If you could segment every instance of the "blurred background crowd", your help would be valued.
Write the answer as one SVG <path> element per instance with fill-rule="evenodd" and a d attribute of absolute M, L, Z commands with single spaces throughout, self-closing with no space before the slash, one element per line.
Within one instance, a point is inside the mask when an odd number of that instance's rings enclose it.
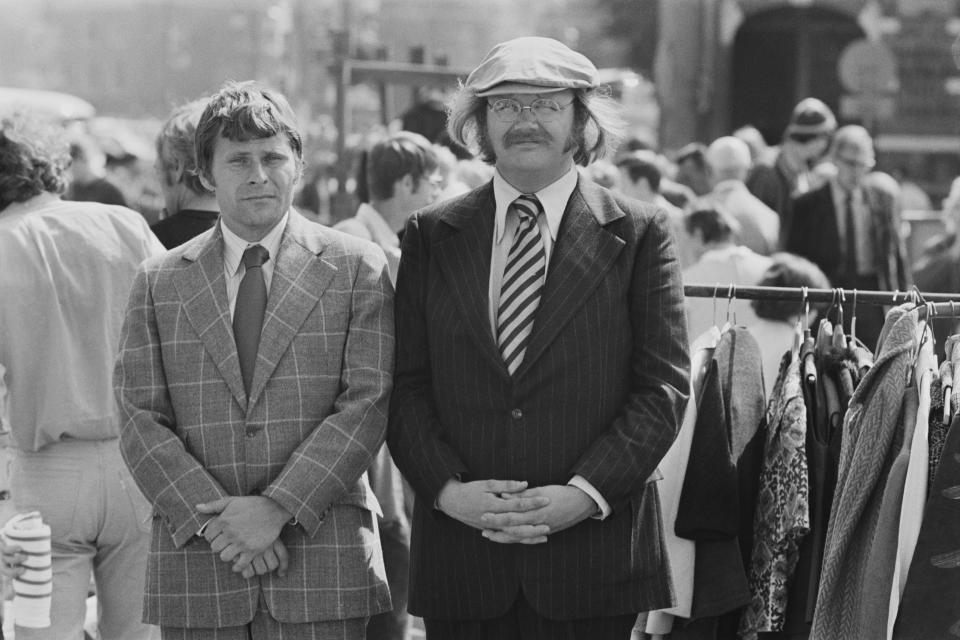
<path fill-rule="evenodd" d="M 421 206 L 465 192 L 490 180 L 494 168 L 450 141 L 445 131 L 447 99 L 491 45 L 517 36 L 535 34 L 557 38 L 596 62 L 607 90 L 623 107 L 627 134 L 615 153 L 582 169 L 585 176 L 623 195 L 655 204 L 667 212 L 675 234 L 686 283 L 800 286 L 903 290 L 915 284 L 922 291 L 960 293 L 960 0 L 357 0 L 0 0 L 0 114 L 21 110 L 60 121 L 65 127 L 72 160 L 66 199 L 125 205 L 141 213 L 165 246 L 173 247 L 214 224 L 217 204 L 201 185 L 183 176 L 202 99 L 228 79 L 255 79 L 280 90 L 291 100 L 305 135 L 306 172 L 294 205 L 309 218 L 377 241 L 392 259 L 406 215 Z M 771 312 L 741 304 L 739 321 L 780 337 L 797 308 Z M 688 305 L 689 335 L 696 336 L 716 319 L 716 302 L 690 299 Z M 863 313 L 859 336 L 871 347 L 883 321 Z M 379 213 L 389 229 L 363 228 L 364 205 Z"/>
<path fill-rule="evenodd" d="M 298 206 L 317 220 L 331 225 L 354 214 L 363 194 L 356 179 L 363 150 L 386 135 L 401 129 L 416 132 L 439 144 L 443 195 L 450 195 L 488 179 L 490 170 L 444 139 L 444 99 L 492 43 L 532 32 L 558 38 L 596 61 L 612 94 L 624 105 L 631 134 L 616 158 L 588 169 L 594 179 L 633 195 L 689 209 L 694 199 L 710 194 L 721 180 L 711 167 L 705 151 L 719 137 L 734 134 L 749 145 L 751 165 L 787 166 L 802 180 L 790 190 L 806 191 L 830 174 L 829 139 L 799 153 L 787 134 L 795 106 L 806 97 L 818 97 L 836 125 L 860 124 L 870 133 L 876 168 L 896 180 L 900 211 L 899 229 L 909 264 L 926 263 L 924 253 L 950 251 L 958 192 L 950 188 L 960 169 L 957 105 L 960 82 L 953 45 L 960 28 L 960 3 L 950 0 L 549 0 L 520 4 L 502 0 L 278 0 L 269 3 L 252 0 L 46 0 L 28 3 L 0 0 L 0 108 L 18 106 L 60 117 L 73 131 L 74 183 L 68 198 L 122 202 L 141 212 L 152 225 L 163 217 L 164 197 L 153 169 L 157 156 L 155 137 L 172 108 L 207 94 L 225 79 L 259 79 L 289 95 L 307 132 L 308 168 Z M 779 213 L 785 204 L 774 202 L 747 179 L 752 191 Z M 760 254 L 784 247 L 781 236 Z M 640 152 L 625 165 L 622 156 Z"/>

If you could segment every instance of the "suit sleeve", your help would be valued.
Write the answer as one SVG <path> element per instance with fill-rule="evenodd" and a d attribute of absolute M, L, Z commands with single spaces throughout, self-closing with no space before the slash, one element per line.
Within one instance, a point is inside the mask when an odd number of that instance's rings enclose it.
<path fill-rule="evenodd" d="M 793 214 L 789 221 L 788 228 L 781 230 L 783 239 L 782 250 L 788 252 L 805 257 L 809 252 L 805 250 L 809 244 L 806 233 L 808 228 L 812 227 L 810 220 L 815 213 L 808 204 L 809 196 L 800 195 L 792 198 L 791 203 Z M 817 231 L 822 234 L 822 230 Z"/>
<path fill-rule="evenodd" d="M 664 212 L 659 212 L 641 237 L 635 254 L 628 302 L 632 321 L 633 341 L 630 370 L 630 392 L 622 409 L 613 422 L 580 458 L 572 472 L 585 478 L 617 510 L 634 497 L 655 472 L 660 461 L 676 437 L 688 397 L 690 367 L 683 302 L 683 290 L 676 250 Z"/>
<path fill-rule="evenodd" d="M 892 273 L 891 282 L 886 285 L 896 289 L 908 290 L 913 284 L 913 278 L 909 264 L 905 238 L 900 232 L 902 221 L 902 205 L 900 201 L 899 185 L 895 183 L 891 187 L 892 193 L 887 193 L 888 205 L 887 209 L 888 215 L 886 232 L 889 245 L 886 251 L 890 263 L 889 268 Z"/>
<path fill-rule="evenodd" d="M 341 391 L 334 404 L 333 410 L 296 449 L 279 475 L 262 493 L 280 504 L 289 511 L 310 536 L 315 535 L 323 521 L 325 512 L 354 486 L 371 463 L 385 437 L 389 399 L 392 386 L 394 351 L 393 291 L 383 253 L 372 245 L 360 256 L 350 298 L 350 318 L 340 371 Z"/>
<path fill-rule="evenodd" d="M 210 517 L 196 512 L 196 504 L 216 500 L 228 496 L 222 487 L 185 448 L 175 431 L 176 422 L 168 390 L 148 271 L 142 265 L 133 284 L 121 333 L 118 357 L 114 373 L 114 387 L 123 423 L 120 440 L 122 454 L 139 487 L 170 528 L 175 545 L 179 547 L 187 543 Z"/>
<path fill-rule="evenodd" d="M 776 176 L 776 168 L 762 164 L 758 164 L 751 171 L 746 179 L 745 183 L 749 191 L 766 205 L 775 211 L 779 211 L 781 206 L 778 180 Z"/>
<path fill-rule="evenodd" d="M 439 492 L 450 479 L 466 473 L 468 469 L 455 451 L 444 441 L 442 428 L 433 399 L 427 320 L 425 314 L 426 286 L 429 264 L 429 256 L 420 218 L 415 215 L 406 223 L 397 282 L 396 312 L 397 332 L 397 364 L 388 431 L 388 445 L 396 463 L 421 500 L 433 505 Z"/>

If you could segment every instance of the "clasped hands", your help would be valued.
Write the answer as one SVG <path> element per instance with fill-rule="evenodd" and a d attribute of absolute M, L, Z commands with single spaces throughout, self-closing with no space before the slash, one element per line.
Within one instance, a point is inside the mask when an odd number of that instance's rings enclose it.
<path fill-rule="evenodd" d="M 288 553 L 279 536 L 284 524 L 291 518 L 291 514 L 274 500 L 263 496 L 224 497 L 213 502 L 196 505 L 200 513 L 214 515 L 208 522 L 202 535 L 210 544 L 212 550 L 219 555 L 221 560 L 233 564 L 233 570 L 248 579 L 256 575 L 262 575 L 275 571 L 281 578 L 285 575 L 288 564 Z"/>
<path fill-rule="evenodd" d="M 438 493 L 437 506 L 441 511 L 467 525 L 481 530 L 484 538 L 499 543 L 539 544 L 547 541 L 549 535 L 570 527 L 595 514 L 598 507 L 593 499 L 580 489 L 571 485 L 551 485 L 529 488 L 527 481 L 499 480 L 483 480 L 464 483 L 452 478 Z"/>

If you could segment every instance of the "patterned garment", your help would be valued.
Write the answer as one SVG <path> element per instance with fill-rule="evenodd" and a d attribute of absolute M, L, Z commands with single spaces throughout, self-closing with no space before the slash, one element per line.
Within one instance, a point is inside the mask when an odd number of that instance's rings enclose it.
<path fill-rule="evenodd" d="M 749 573 L 749 582 L 752 599 L 741 618 L 740 635 L 744 638 L 757 638 L 757 632 L 781 631 L 784 625 L 789 584 L 799 556 L 798 550 L 801 540 L 810 532 L 808 471 L 805 445 L 807 424 L 806 411 L 801 386 L 799 358 L 786 353 L 767 410 L 768 431 L 754 523 L 755 536 Z"/>
<path fill-rule="evenodd" d="M 949 420 L 945 422 L 943 419 L 945 402 L 943 390 L 939 378 L 935 378 L 931 386 L 931 408 L 929 418 L 929 431 L 928 435 L 929 449 L 928 493 L 932 488 L 937 468 L 943 451 L 950 425 Z"/>
<path fill-rule="evenodd" d="M 859 628 L 859 617 L 850 614 L 863 608 L 863 585 L 871 579 L 867 570 L 868 558 L 877 530 L 885 483 L 898 447 L 897 438 L 902 438 L 903 422 L 901 416 L 909 370 L 913 368 L 918 347 L 918 314 L 909 312 L 905 305 L 889 310 L 875 364 L 862 379 L 855 392 L 845 418 L 836 487 L 824 551 L 818 596 L 810 637 L 815 640 L 847 640 L 851 638 L 870 638 Z"/>

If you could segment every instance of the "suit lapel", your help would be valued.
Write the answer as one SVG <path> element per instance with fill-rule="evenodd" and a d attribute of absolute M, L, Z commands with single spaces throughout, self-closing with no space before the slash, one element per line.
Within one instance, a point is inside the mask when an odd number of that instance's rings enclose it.
<path fill-rule="evenodd" d="M 250 407 L 256 402 L 285 352 L 338 270 L 336 266 L 318 257 L 325 245 L 317 236 L 304 234 L 302 227 L 304 223 L 296 213 L 291 212 L 288 224 L 283 234 L 272 278 L 253 380 L 250 391 Z"/>
<path fill-rule="evenodd" d="M 246 406 L 246 400 L 232 328 L 224 273 L 222 233 L 218 224 L 207 241 L 184 253 L 183 258 L 194 263 L 175 275 L 175 284 L 188 320 L 196 332 L 240 406 Z"/>
<path fill-rule="evenodd" d="M 567 205 L 552 253 L 543 295 L 535 317 L 533 329 L 523 360 L 515 375 L 520 376 L 539 358 L 565 325 L 595 290 L 604 275 L 613 265 L 625 244 L 623 240 L 603 228 L 604 225 L 624 215 L 603 192 L 600 187 L 581 177 Z"/>
<path fill-rule="evenodd" d="M 509 376 L 494 339 L 489 322 L 489 284 L 495 209 L 492 184 L 488 182 L 487 187 L 476 192 L 475 197 L 461 201 L 460 206 L 445 213 L 442 220 L 458 230 L 439 242 L 435 248 L 437 263 L 449 286 L 448 290 L 460 310 L 474 342 L 486 359 L 505 377 Z"/>

